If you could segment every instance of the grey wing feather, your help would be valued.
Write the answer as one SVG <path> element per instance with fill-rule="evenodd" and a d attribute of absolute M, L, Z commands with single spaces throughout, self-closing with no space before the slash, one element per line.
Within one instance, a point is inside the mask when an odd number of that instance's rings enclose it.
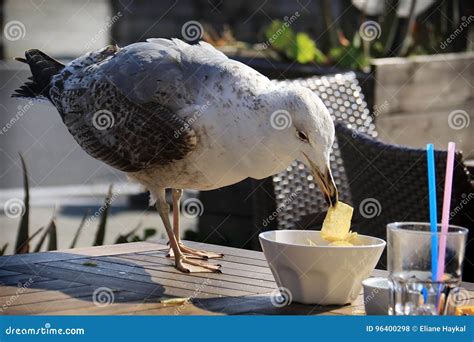
<path fill-rule="evenodd" d="M 213 77 L 218 77 L 222 70 L 216 65 L 229 60 L 226 56 L 208 44 L 203 42 L 198 45 L 189 45 L 179 40 L 151 39 L 149 43 L 136 43 L 123 48 L 114 58 L 100 68 L 111 82 L 131 100 L 137 103 L 156 101 L 167 106 L 176 111 L 184 107 L 195 103 L 206 79 Z"/>
<path fill-rule="evenodd" d="M 94 99 L 79 110 L 71 105 L 73 95 L 69 92 L 68 108 L 74 109 L 63 114 L 63 120 L 74 138 L 87 153 L 111 166 L 123 171 L 130 172 L 142 170 L 157 165 L 165 165 L 183 158 L 196 147 L 196 136 L 194 130 L 183 120 L 168 108 L 158 103 L 151 102 L 138 104 L 130 101 L 112 84 L 105 82 L 95 82 L 91 89 Z M 77 103 L 85 97 L 78 92 Z"/>

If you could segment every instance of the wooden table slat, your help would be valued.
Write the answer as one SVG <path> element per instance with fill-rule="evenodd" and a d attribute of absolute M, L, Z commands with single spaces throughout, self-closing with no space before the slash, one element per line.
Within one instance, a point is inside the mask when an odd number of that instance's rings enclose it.
<path fill-rule="evenodd" d="M 270 286 L 255 286 L 251 284 L 242 282 L 229 281 L 228 275 L 220 274 L 212 274 L 204 273 L 188 274 L 178 271 L 174 272 L 174 269 L 169 264 L 163 265 L 161 269 L 151 268 L 144 268 L 136 264 L 132 265 L 117 264 L 99 259 L 96 259 L 96 266 L 92 268 L 106 269 L 121 272 L 137 274 L 143 274 L 144 271 L 152 276 L 160 278 L 166 278 L 173 281 L 194 283 L 205 286 L 210 285 L 223 288 L 246 291 L 252 293 L 259 293 L 274 290 L 274 283 L 270 283 Z M 81 259 L 67 262 L 69 263 L 82 265 Z"/>
<path fill-rule="evenodd" d="M 259 274 L 237 270 L 230 269 L 226 269 L 224 273 L 219 274 L 215 273 L 192 273 L 192 277 L 202 278 L 219 279 L 237 283 L 241 283 L 263 287 L 274 288 L 275 284 L 273 276 Z M 153 259 L 153 261 L 144 261 L 142 255 L 128 254 L 130 255 L 108 257 L 105 259 L 107 263 L 121 265 L 128 265 L 131 261 L 146 270 L 150 269 L 153 270 L 161 270 L 166 269 L 167 272 L 178 274 L 183 274 L 175 268 L 167 267 L 169 264 L 166 260 L 158 259 Z M 103 262 L 105 258 L 101 257 L 96 258 L 73 260 L 69 262 L 80 262 L 83 260 L 93 262 Z"/>
<path fill-rule="evenodd" d="M 9 271 L 1 269 L 0 270 L 0 283 L 3 277 L 10 277 L 14 275 L 18 275 L 21 273 Z"/>
<path fill-rule="evenodd" d="M 273 274 L 269 273 L 254 272 L 251 270 L 247 270 L 243 267 L 238 268 L 230 267 L 224 263 L 223 264 L 222 260 L 217 262 L 222 265 L 223 265 L 222 269 L 223 273 L 227 274 L 241 277 L 245 279 L 259 279 L 267 281 L 274 282 Z M 152 267 L 156 267 L 156 265 L 165 265 L 170 263 L 164 258 L 134 254 L 130 254 L 128 255 L 122 255 L 121 258 L 128 260 L 140 261 L 143 262 L 148 263 L 147 266 Z"/>
<path fill-rule="evenodd" d="M 47 265 L 39 264 L 34 264 L 33 267 L 41 268 L 41 273 L 48 277 L 64 279 L 85 284 L 101 286 L 101 284 L 111 284 L 110 287 L 115 287 L 140 293 L 148 293 L 151 288 L 162 287 L 163 289 L 170 288 L 179 288 L 183 290 L 187 290 L 192 294 L 196 289 L 200 289 L 199 295 L 212 295 L 233 296 L 250 294 L 247 291 L 235 290 L 220 288 L 210 285 L 203 286 L 205 279 L 198 283 L 193 283 L 177 282 L 164 278 L 156 277 L 149 274 L 121 274 L 117 271 L 86 266 L 63 262 L 54 262 Z"/>
<path fill-rule="evenodd" d="M 22 285 L 23 283 L 30 282 L 37 282 L 47 280 L 51 280 L 51 279 L 43 276 L 33 275 L 35 274 L 30 274 L 28 273 L 32 271 L 26 267 L 24 269 L 25 273 L 24 274 L 20 274 L 9 277 L 3 278 L 0 282 L 0 286 Z M 1 293 L 1 286 L 0 288 L 0 295 Z"/>
<path fill-rule="evenodd" d="M 15 306 L 8 307 L 3 313 L 7 315 L 16 315 L 20 314 L 35 315 L 46 315 L 50 314 L 52 315 L 56 314 L 55 312 L 69 309 L 76 310 L 80 308 L 84 308 L 97 307 L 93 302 L 92 293 L 88 293 L 81 297 L 75 298 L 76 297 L 71 297 L 59 300 L 38 302 Z M 114 292 L 114 298 L 123 301 L 143 301 L 143 295 L 124 290 Z"/>
<path fill-rule="evenodd" d="M 76 287 L 84 286 L 84 284 L 76 283 L 68 281 L 61 280 L 55 279 L 47 279 L 39 281 L 34 281 L 31 285 L 24 282 L 21 293 L 28 293 L 45 291 L 66 289 Z M 0 301 L 4 298 L 13 296 L 20 292 L 18 286 L 0 286 Z"/>
<path fill-rule="evenodd" d="M 78 298 L 87 296 L 91 297 L 93 292 L 96 288 L 95 286 L 83 285 L 82 286 L 69 288 L 60 290 L 52 290 L 44 292 L 39 292 L 23 293 L 8 306 L 13 307 L 20 305 L 32 304 L 36 303 L 57 301 L 60 300 L 67 299 L 71 297 Z M 7 304 L 7 298 L 3 297 L 0 300 L 0 305 Z"/>
<path fill-rule="evenodd" d="M 270 275 L 272 274 L 268 266 L 259 266 L 247 264 L 242 264 L 234 262 L 228 262 L 225 257 L 223 258 L 215 259 L 211 259 L 211 261 L 222 265 L 223 269 L 228 268 L 237 270 L 248 271 Z M 143 260 L 147 260 L 155 263 L 157 259 L 169 260 L 164 252 L 160 254 L 146 255 L 136 255 L 139 257 L 143 258 Z M 129 257 L 131 255 L 125 255 L 125 257 Z"/>
<path fill-rule="evenodd" d="M 224 255 L 223 261 L 224 260 L 230 262 L 247 265 L 260 266 L 266 268 L 268 267 L 268 264 L 266 260 L 261 260 L 253 258 L 248 258 L 242 255 L 238 256 L 230 255 Z M 166 257 L 166 256 L 168 252 L 167 250 L 159 250 L 161 251 L 156 251 L 144 253 L 136 253 L 151 256 L 155 256 Z M 222 259 L 218 258 L 214 260 L 220 260 Z"/>
<path fill-rule="evenodd" d="M 124 272 L 120 273 L 120 271 L 106 268 L 85 266 L 85 265 L 66 262 L 54 262 L 47 265 L 68 270 L 78 271 L 88 275 L 86 277 L 98 275 L 116 278 L 120 280 L 132 280 L 142 283 L 159 284 L 163 286 L 176 287 L 194 291 L 200 288 L 200 292 L 214 295 L 233 296 L 250 294 L 250 292 L 242 290 L 224 288 L 214 284 L 212 279 L 209 279 L 208 284 L 206 284 L 206 279 L 202 279 L 196 280 L 195 277 L 193 282 L 179 281 L 170 277 L 171 274 L 167 272 L 162 272 L 158 274 L 156 270 L 154 275 L 140 268 L 135 268 L 137 273 L 130 273 Z M 180 275 L 182 280 L 187 275 Z M 172 267 L 170 264 L 168 267 Z"/>
<path fill-rule="evenodd" d="M 53 261 L 67 260 L 87 257 L 131 253 L 150 251 L 156 251 L 160 249 L 167 249 L 167 246 L 161 244 L 146 242 L 137 242 L 132 244 L 121 244 L 105 246 L 99 246 L 73 249 L 58 251 L 43 252 L 39 253 L 20 254 L 5 256 L 0 256 L 0 269 L 9 266 L 29 264 Z"/>
<path fill-rule="evenodd" d="M 231 247 L 204 243 L 192 241 L 184 241 L 183 243 L 188 246 L 194 248 L 218 253 L 222 253 L 229 256 L 243 256 L 247 258 L 266 261 L 266 260 L 262 252 Z M 168 240 L 151 240 L 149 241 L 162 245 L 167 245 Z M 150 253 L 154 253 L 151 250 Z M 146 251 L 142 253 L 147 253 Z"/>

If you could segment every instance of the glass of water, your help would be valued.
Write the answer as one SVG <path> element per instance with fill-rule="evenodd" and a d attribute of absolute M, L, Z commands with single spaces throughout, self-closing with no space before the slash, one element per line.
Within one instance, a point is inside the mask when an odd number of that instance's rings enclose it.
<path fill-rule="evenodd" d="M 387 244 L 390 293 L 389 315 L 444 315 L 452 313 L 452 301 L 461 282 L 462 269 L 468 230 L 462 227 L 449 225 L 446 240 L 445 271 L 439 281 L 433 280 L 432 270 L 431 247 L 432 237 L 429 223 L 407 222 L 398 222 L 387 224 Z M 438 242 L 440 237 L 441 225 L 438 225 Z"/>

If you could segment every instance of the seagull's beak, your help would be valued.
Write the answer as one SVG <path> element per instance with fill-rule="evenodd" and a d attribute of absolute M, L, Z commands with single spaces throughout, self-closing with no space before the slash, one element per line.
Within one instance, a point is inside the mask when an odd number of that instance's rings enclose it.
<path fill-rule="evenodd" d="M 327 166 L 322 170 L 313 162 L 308 158 L 305 153 L 305 157 L 306 157 L 310 166 L 311 171 L 315 179 L 323 194 L 328 205 L 333 206 L 337 204 L 338 198 L 338 194 L 337 189 L 332 176 L 331 170 Z"/>

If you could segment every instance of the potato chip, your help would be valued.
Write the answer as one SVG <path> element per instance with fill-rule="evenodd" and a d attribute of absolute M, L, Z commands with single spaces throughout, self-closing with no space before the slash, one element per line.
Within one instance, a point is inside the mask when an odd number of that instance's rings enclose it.
<path fill-rule="evenodd" d="M 474 306 L 462 306 L 460 307 L 456 307 L 455 315 L 458 316 L 473 316 L 474 314 Z"/>
<path fill-rule="evenodd" d="M 324 220 L 323 225 L 321 231 L 321 235 L 324 239 L 332 242 L 337 241 L 342 241 L 347 240 L 350 236 L 350 228 L 353 211 L 352 207 L 342 202 L 338 201 L 335 206 L 330 207 Z"/>
<path fill-rule="evenodd" d="M 345 241 L 349 242 L 353 244 L 357 242 L 358 240 L 358 234 L 355 232 L 349 231 L 349 233 L 346 239 L 345 240 Z"/>
<path fill-rule="evenodd" d="M 330 243 L 329 246 L 340 246 L 345 247 L 354 246 L 353 244 L 347 241 L 341 240 L 343 241 L 335 241 Z"/>
<path fill-rule="evenodd" d="M 186 297 L 182 298 L 176 297 L 178 298 L 172 298 L 164 299 L 160 300 L 160 303 L 164 304 L 181 305 L 190 302 L 190 297 Z"/>

